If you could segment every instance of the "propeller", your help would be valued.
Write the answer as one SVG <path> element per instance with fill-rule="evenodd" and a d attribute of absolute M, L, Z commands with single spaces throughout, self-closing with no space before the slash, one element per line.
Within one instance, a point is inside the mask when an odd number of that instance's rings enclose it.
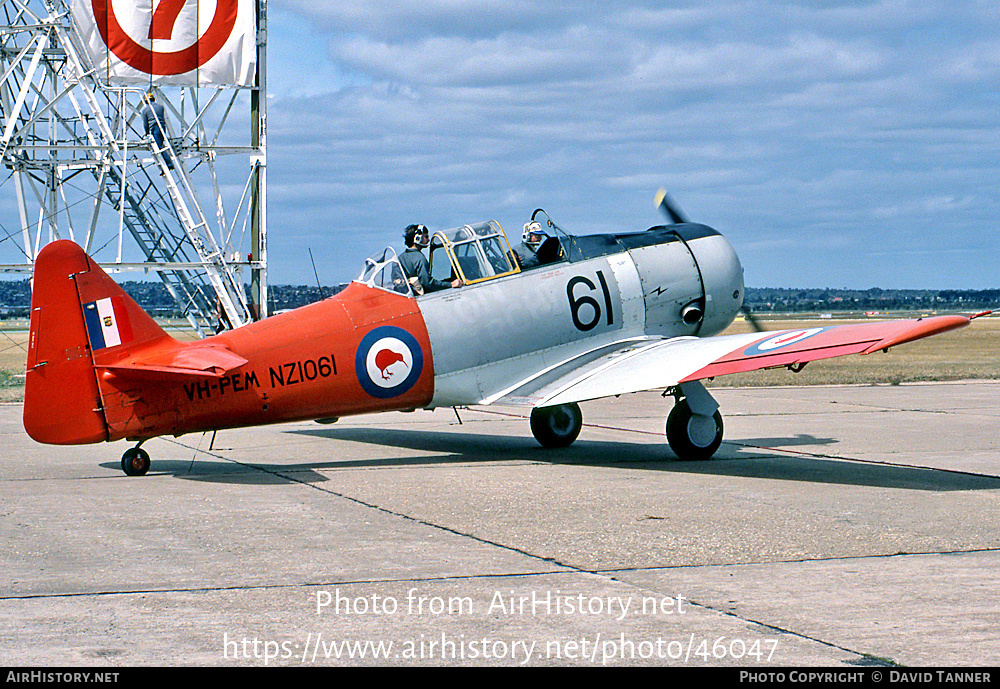
<path fill-rule="evenodd" d="M 658 207 L 661 208 L 671 221 L 671 224 L 681 224 L 689 222 L 674 203 L 665 189 L 661 188 L 656 195 L 656 202 Z"/>
<path fill-rule="evenodd" d="M 656 193 L 656 204 L 666 215 L 672 224 L 683 224 L 689 222 L 663 187 Z M 755 332 L 766 332 L 766 330 L 752 313 L 751 309 L 745 303 L 741 306 L 740 310 L 746 320 Z"/>
<path fill-rule="evenodd" d="M 766 332 L 766 330 L 752 313 L 751 309 L 744 303 L 740 309 L 746 320 L 755 332 Z"/>

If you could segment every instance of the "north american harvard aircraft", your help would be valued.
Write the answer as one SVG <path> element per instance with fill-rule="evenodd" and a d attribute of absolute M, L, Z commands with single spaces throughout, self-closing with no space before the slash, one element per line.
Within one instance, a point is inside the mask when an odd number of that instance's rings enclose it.
<path fill-rule="evenodd" d="M 122 455 L 125 474 L 142 476 L 150 467 L 150 456 L 140 445 L 149 438 L 300 420 L 321 420 L 380 411 L 500 404 L 529 407 L 531 433 L 545 447 L 569 447 L 584 425 L 578 402 L 646 390 L 664 390 L 676 399 L 665 424 L 668 444 L 680 459 L 708 459 L 724 439 L 719 406 L 700 381 L 725 374 L 776 367 L 799 369 L 810 361 L 851 354 L 866 354 L 967 325 L 971 319 L 959 315 L 719 336 L 739 315 L 744 299 L 743 269 L 732 246 L 716 229 L 687 221 L 664 194 L 659 202 L 670 222 L 645 231 L 575 236 L 565 233 L 541 208 L 533 213 L 550 237 L 537 249 L 540 265 L 522 271 L 502 228 L 494 220 L 435 233 L 429 244 L 430 271 L 436 279 L 461 281 L 461 287 L 415 295 L 392 248 L 368 260 L 362 275 L 334 297 L 194 342 L 180 342 L 169 335 L 72 241 L 56 241 L 43 248 L 35 262 L 23 421 L 31 438 L 46 444 L 82 444 L 125 439 L 138 443 Z"/>

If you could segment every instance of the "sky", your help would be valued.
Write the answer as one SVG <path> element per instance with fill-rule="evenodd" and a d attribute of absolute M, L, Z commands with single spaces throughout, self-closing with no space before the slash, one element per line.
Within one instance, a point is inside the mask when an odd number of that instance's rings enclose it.
<path fill-rule="evenodd" d="M 274 284 L 314 284 L 311 249 L 321 283 L 334 284 L 356 278 L 366 257 L 391 244 L 401 251 L 403 227 L 413 222 L 444 229 L 489 219 L 499 220 L 515 244 L 524 223 L 539 206 L 571 234 L 640 231 L 664 221 L 653 199 L 663 186 L 689 218 L 720 230 L 740 254 L 748 287 L 786 287 L 979 289 L 999 287 L 1000 125 L 1000 4 L 990 1 L 761 2 L 712 0 L 698 3 L 492 0 L 272 0 L 268 5 L 268 213 L 269 281 Z"/>
<path fill-rule="evenodd" d="M 653 198 L 663 186 L 690 219 L 719 229 L 740 253 L 748 286 L 975 289 L 998 287 L 1000 181 L 1000 5 L 994 2 L 630 2 L 458 0 L 351 1 L 273 0 L 269 5 L 268 76 L 269 255 L 272 282 L 312 281 L 307 249 L 312 247 L 323 283 L 347 280 L 359 272 L 363 257 L 388 244 L 400 246 L 403 227 L 413 222 L 439 230 L 493 217 L 514 237 L 535 208 L 542 207 L 567 231 L 580 234 L 643 230 L 662 221 Z"/>

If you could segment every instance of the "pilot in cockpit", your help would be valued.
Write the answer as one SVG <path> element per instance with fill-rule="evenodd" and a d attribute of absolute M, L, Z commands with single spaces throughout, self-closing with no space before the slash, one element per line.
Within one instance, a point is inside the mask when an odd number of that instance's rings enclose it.
<path fill-rule="evenodd" d="M 418 295 L 443 289 L 460 287 L 462 283 L 457 278 L 450 281 L 436 279 L 431 276 L 428 261 L 422 252 L 423 248 L 429 245 L 430 233 L 424 225 L 409 225 L 404 232 L 404 239 L 406 246 L 405 252 L 399 256 L 399 262 L 411 284 L 414 292 Z"/>
<path fill-rule="evenodd" d="M 522 270 L 526 270 L 537 266 L 541 264 L 540 258 L 537 252 L 539 247 L 549 237 L 538 221 L 530 221 L 523 226 L 522 243 L 512 248 L 519 265 Z"/>

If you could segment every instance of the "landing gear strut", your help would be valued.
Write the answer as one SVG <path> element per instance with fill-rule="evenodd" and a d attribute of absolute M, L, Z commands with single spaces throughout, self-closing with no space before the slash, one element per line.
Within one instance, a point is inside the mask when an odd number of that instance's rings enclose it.
<path fill-rule="evenodd" d="M 582 427 L 582 413 L 576 402 L 548 407 L 531 409 L 530 426 L 535 439 L 545 448 L 558 448 L 570 446 L 577 439 Z"/>
<path fill-rule="evenodd" d="M 668 417 L 666 424 L 666 436 L 670 446 L 680 460 L 707 460 L 720 448 L 724 431 L 722 417 L 717 404 L 700 382 L 680 384 L 674 391 L 676 402 Z"/>
<path fill-rule="evenodd" d="M 126 451 L 123 455 L 121 461 L 121 466 L 126 475 L 133 476 L 138 476 L 145 475 L 149 470 L 151 463 L 148 453 L 137 445 L 137 446 Z"/>

